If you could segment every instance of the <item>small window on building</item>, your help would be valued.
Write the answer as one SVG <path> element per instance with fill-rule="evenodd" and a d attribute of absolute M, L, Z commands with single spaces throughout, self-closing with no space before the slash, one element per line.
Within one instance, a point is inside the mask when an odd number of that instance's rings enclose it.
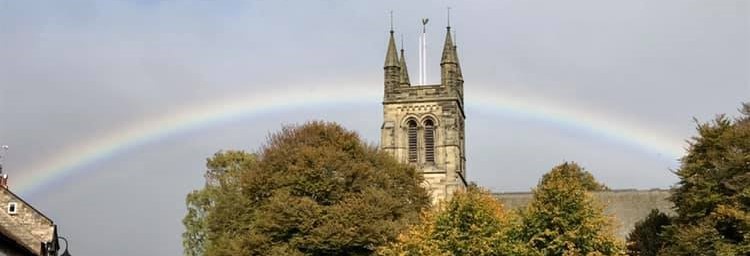
<path fill-rule="evenodd" d="M 412 163 L 417 162 L 418 153 L 417 148 L 417 125 L 416 121 L 412 120 L 411 120 L 406 124 L 408 125 L 407 129 L 408 145 L 408 160 Z"/>
<path fill-rule="evenodd" d="M 424 122 L 425 127 L 424 132 L 425 155 L 425 162 L 430 163 L 435 163 L 435 144 L 434 146 L 435 133 L 434 124 L 432 120 L 429 119 Z"/>
<path fill-rule="evenodd" d="M 17 203 L 13 202 L 9 202 L 11 203 L 8 203 L 7 210 L 8 214 L 16 214 L 17 212 Z"/>

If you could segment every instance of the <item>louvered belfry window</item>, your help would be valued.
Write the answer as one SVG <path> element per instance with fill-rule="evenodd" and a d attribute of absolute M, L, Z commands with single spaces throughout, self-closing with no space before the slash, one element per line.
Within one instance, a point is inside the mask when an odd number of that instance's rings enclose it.
<path fill-rule="evenodd" d="M 408 139 L 408 158 L 409 162 L 413 162 L 411 163 L 417 162 L 418 155 L 417 146 L 417 124 L 414 120 L 410 120 L 408 123 L 407 133 Z"/>
<path fill-rule="evenodd" d="M 435 139 L 435 132 L 434 125 L 433 121 L 429 119 L 425 121 L 424 137 L 425 149 L 425 162 L 430 163 L 435 163 L 435 147 L 434 143 Z"/>

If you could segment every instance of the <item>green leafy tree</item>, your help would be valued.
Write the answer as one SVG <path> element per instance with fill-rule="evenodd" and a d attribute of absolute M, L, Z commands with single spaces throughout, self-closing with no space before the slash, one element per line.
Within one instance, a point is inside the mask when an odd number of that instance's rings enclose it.
<path fill-rule="evenodd" d="M 739 118 L 733 120 L 723 115 L 708 123 L 699 123 L 697 130 L 699 134 L 691 140 L 686 157 L 681 158 L 681 167 L 675 172 L 680 179 L 670 199 L 675 203 L 677 215 L 673 224 L 668 230 L 671 244 L 661 254 L 666 255 L 750 255 L 750 105 L 744 104 Z"/>
<path fill-rule="evenodd" d="M 519 255 L 620 255 L 624 254 L 622 242 L 615 239 L 612 219 L 603 214 L 603 207 L 597 204 L 588 191 L 596 183 L 583 183 L 580 175 L 569 175 L 583 172 L 583 168 L 574 163 L 565 163 L 555 167 L 547 174 L 543 178 L 534 191 L 532 202 L 524 209 L 519 212 L 519 219 L 516 226 L 509 234 L 514 243 L 514 254 Z"/>
<path fill-rule="evenodd" d="M 207 224 L 205 218 L 207 213 L 210 209 L 212 199 L 211 193 L 207 187 L 201 190 L 197 190 L 189 193 L 186 199 L 187 209 L 187 213 L 183 220 L 183 223 L 186 229 L 182 236 L 183 238 L 184 254 L 188 256 L 199 256 L 204 254 L 207 232 Z"/>
<path fill-rule="evenodd" d="M 186 229 L 183 235 L 183 244 L 185 249 L 184 254 L 190 256 L 195 256 L 204 255 L 208 233 L 208 221 L 207 217 L 208 213 L 213 211 L 216 200 L 229 197 L 226 194 L 232 194 L 231 198 L 235 198 L 239 191 L 238 182 L 238 175 L 241 171 L 246 170 L 256 161 L 255 155 L 240 151 L 226 151 L 217 153 L 211 158 L 207 159 L 206 183 L 203 189 L 193 191 L 186 197 L 187 213 L 183 220 L 183 223 Z"/>
<path fill-rule="evenodd" d="M 420 184 L 424 181 L 412 166 L 399 163 L 388 154 L 362 142 L 356 133 L 344 129 L 336 124 L 321 122 L 312 122 L 301 126 L 289 126 L 270 136 L 267 143 L 257 154 L 257 160 L 249 164 L 233 165 L 241 169 L 236 172 L 220 172 L 218 182 L 209 182 L 205 188 L 215 186 L 221 189 L 211 190 L 209 206 L 191 214 L 190 204 L 186 223 L 200 223 L 196 229 L 201 231 L 202 243 L 186 242 L 186 251 L 194 251 L 189 246 L 200 243 L 204 255 L 371 255 L 378 246 L 394 240 L 401 231 L 418 221 L 420 212 L 429 206 L 429 196 Z M 185 232 L 193 236 L 196 232 Z"/>
<path fill-rule="evenodd" d="M 564 179 L 569 180 L 567 179 L 573 180 L 582 185 L 586 190 L 591 191 L 605 191 L 610 189 L 603 184 L 597 182 L 593 175 L 589 172 L 584 169 L 574 162 L 570 163 L 566 162 L 551 171 L 543 175 L 541 183 L 545 183 L 549 180 L 554 179 L 559 180 Z"/>
<path fill-rule="evenodd" d="M 664 247 L 666 242 L 663 233 L 666 227 L 671 224 L 671 218 L 665 214 L 655 209 L 653 209 L 646 218 L 636 223 L 633 230 L 629 234 L 627 240 L 627 249 L 628 255 L 635 256 L 654 256 L 658 255 L 659 251 Z"/>
<path fill-rule="evenodd" d="M 398 241 L 383 247 L 378 251 L 380 255 L 475 255 L 507 255 L 506 240 L 503 236 L 508 228 L 508 221 L 501 204 L 488 191 L 472 186 L 464 192 L 458 192 L 454 194 L 451 200 L 440 205 L 423 215 L 421 223 L 414 226 L 399 236 Z"/>

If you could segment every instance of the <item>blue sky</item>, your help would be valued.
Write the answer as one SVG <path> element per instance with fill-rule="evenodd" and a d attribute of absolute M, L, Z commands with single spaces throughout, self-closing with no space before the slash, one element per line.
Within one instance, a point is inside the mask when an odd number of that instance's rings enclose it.
<path fill-rule="evenodd" d="M 285 94 L 313 93 L 322 95 L 344 87 L 359 92 L 351 97 L 382 94 L 382 67 L 387 37 L 389 9 L 394 11 L 397 35 L 403 35 L 412 80 L 417 79 L 417 40 L 421 17 L 430 17 L 429 39 L 430 80 L 435 82 L 445 24 L 445 7 L 450 5 L 466 85 L 468 178 L 496 191 L 522 191 L 534 186 L 542 174 L 561 161 L 577 161 L 612 188 L 667 188 L 677 180 L 668 170 L 678 167 L 676 159 L 576 122 L 584 117 L 635 129 L 680 148 L 694 132 L 693 117 L 708 121 L 717 113 L 733 114 L 750 93 L 750 4 L 741 0 L 596 1 L 592 0 L 550 1 L 529 0 L 477 1 L 26 1 L 0 0 L 0 144 L 11 145 L 4 163 L 11 182 L 32 178 L 35 167 L 83 145 L 149 120 L 240 97 L 272 94 L 282 100 Z M 222 149 L 257 149 L 268 134 L 282 125 L 320 119 L 339 122 L 373 142 L 378 140 L 382 112 L 378 95 L 355 103 L 338 101 L 295 108 L 270 109 L 159 137 L 95 162 L 81 165 L 69 175 L 23 196 L 58 223 L 61 234 L 71 241 L 71 252 L 80 255 L 180 255 L 184 194 L 201 185 L 205 158 Z M 489 96 L 525 103 L 543 110 L 573 113 L 566 121 L 501 108 L 509 102 L 476 102 Z"/>

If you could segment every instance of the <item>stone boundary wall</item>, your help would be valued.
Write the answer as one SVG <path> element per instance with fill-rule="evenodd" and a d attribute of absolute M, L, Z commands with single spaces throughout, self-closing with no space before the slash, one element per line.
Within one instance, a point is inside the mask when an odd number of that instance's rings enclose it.
<path fill-rule="evenodd" d="M 633 228 L 636 222 L 645 218 L 652 209 L 657 209 L 670 215 L 674 215 L 673 204 L 668 198 L 670 194 L 668 190 L 657 189 L 649 190 L 640 190 L 628 189 L 626 190 L 616 190 L 596 192 L 592 192 L 593 196 L 600 202 L 606 206 L 605 210 L 605 214 L 615 217 L 617 225 L 616 234 L 619 237 L 625 239 L 627 235 Z M 506 209 L 518 209 L 528 204 L 532 198 L 531 192 L 511 192 L 509 193 L 494 193 L 495 197 L 501 201 Z"/>

